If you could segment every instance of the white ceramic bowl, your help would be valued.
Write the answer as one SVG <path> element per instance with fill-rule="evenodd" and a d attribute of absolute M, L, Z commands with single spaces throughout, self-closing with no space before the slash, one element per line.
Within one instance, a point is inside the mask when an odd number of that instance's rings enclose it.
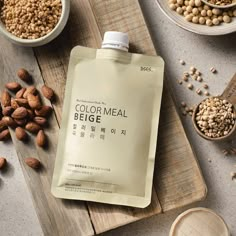
<path fill-rule="evenodd" d="M 220 25 L 216 26 L 211 26 L 211 27 L 204 25 L 196 24 L 186 21 L 183 15 L 179 15 L 177 12 L 170 9 L 169 5 L 167 0 L 157 0 L 157 3 L 166 16 L 177 25 L 185 29 L 186 30 L 199 34 L 204 35 L 223 35 L 231 33 L 236 32 L 236 17 L 231 18 L 233 19 L 231 23 L 221 23 Z"/>
<path fill-rule="evenodd" d="M 48 34 L 40 38 L 36 39 L 22 39 L 18 37 L 15 36 L 6 30 L 4 25 L 0 20 L 0 33 L 6 38 L 13 43 L 18 45 L 28 47 L 32 47 L 41 46 L 48 43 L 54 39 L 61 33 L 65 26 L 67 22 L 69 16 L 70 8 L 70 0 L 61 0 L 62 4 L 62 13 L 59 21 L 53 30 Z"/>

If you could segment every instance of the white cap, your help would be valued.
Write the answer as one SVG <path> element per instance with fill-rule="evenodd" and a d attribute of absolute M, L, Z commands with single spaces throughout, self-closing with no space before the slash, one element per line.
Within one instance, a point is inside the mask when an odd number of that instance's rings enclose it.
<path fill-rule="evenodd" d="M 104 37 L 102 44 L 102 48 L 108 48 L 121 50 L 126 51 L 128 51 L 129 47 L 129 42 L 128 35 L 129 34 L 120 32 L 112 31 L 107 31 L 109 32 L 105 32 Z"/>

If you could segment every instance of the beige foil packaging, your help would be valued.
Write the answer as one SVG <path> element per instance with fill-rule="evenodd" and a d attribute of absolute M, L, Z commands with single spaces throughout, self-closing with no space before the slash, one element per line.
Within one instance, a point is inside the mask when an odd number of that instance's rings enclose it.
<path fill-rule="evenodd" d="M 152 187 L 158 126 L 163 82 L 163 60 L 159 57 L 145 56 L 112 49 L 96 49 L 81 47 L 75 47 L 71 53 L 60 134 L 52 186 L 52 192 L 54 196 L 59 198 L 74 199 L 130 206 L 144 208 L 150 204 Z"/>

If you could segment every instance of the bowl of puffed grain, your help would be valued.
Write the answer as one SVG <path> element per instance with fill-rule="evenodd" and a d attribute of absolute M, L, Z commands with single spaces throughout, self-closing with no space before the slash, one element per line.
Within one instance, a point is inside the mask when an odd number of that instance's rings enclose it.
<path fill-rule="evenodd" d="M 156 0 L 159 7 L 166 16 L 175 24 L 181 27 L 186 30 L 199 34 L 204 35 L 212 35 L 210 36 L 225 35 L 231 33 L 236 32 L 236 7 L 229 7 L 224 9 L 220 9 L 215 7 L 210 6 L 201 0 Z"/>
<path fill-rule="evenodd" d="M 6 38 L 13 43 L 21 46 L 32 47 L 41 46 L 48 43 L 57 37 L 61 33 L 65 26 L 68 20 L 70 9 L 70 0 L 19 0 L 15 1 L 9 0 L 0 0 L 0 33 Z"/>

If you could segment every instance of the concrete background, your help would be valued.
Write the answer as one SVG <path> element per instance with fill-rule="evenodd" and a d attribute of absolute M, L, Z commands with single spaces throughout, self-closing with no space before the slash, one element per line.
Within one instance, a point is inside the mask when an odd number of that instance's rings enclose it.
<path fill-rule="evenodd" d="M 178 111 L 180 112 L 179 105 L 181 101 L 186 101 L 189 105 L 193 105 L 199 102 L 204 97 L 198 95 L 193 91 L 186 89 L 183 85 L 179 85 L 176 80 L 181 78 L 184 71 L 188 70 L 191 65 L 197 67 L 203 74 L 203 78 L 210 86 L 209 90 L 212 95 L 216 95 L 222 93 L 226 84 L 236 71 L 236 34 L 217 37 L 212 37 L 200 36 L 186 31 L 176 26 L 166 18 L 159 9 L 155 0 L 142 0 L 141 3 L 155 46 L 163 57 L 166 63 L 166 76 L 171 82 L 171 88 L 173 91 Z M 229 156 L 225 157 L 221 152 L 223 148 L 231 146 L 236 147 L 235 142 L 218 144 L 210 143 L 202 139 L 194 132 L 190 118 L 181 116 L 188 137 L 197 157 L 208 187 L 208 195 L 206 200 L 162 215 L 158 215 L 117 229 L 103 234 L 105 236 L 128 236 L 132 235 L 141 236 L 164 236 L 168 235 L 171 225 L 177 216 L 183 211 L 192 207 L 201 206 L 211 208 L 222 216 L 228 224 L 232 236 L 236 236 L 236 182 L 231 181 L 230 172 L 236 170 L 236 156 Z M 10 164 L 7 171 L 0 172 L 0 236 L 39 236 L 43 235 L 28 191 L 14 147 L 11 143 L 5 144 L 0 143 L 0 156 L 6 156 Z M 213 66 L 218 70 L 218 74 L 214 75 L 208 69 Z M 187 61 L 185 66 L 180 65 L 179 58 Z M 200 83 L 194 83 L 195 87 Z"/>

